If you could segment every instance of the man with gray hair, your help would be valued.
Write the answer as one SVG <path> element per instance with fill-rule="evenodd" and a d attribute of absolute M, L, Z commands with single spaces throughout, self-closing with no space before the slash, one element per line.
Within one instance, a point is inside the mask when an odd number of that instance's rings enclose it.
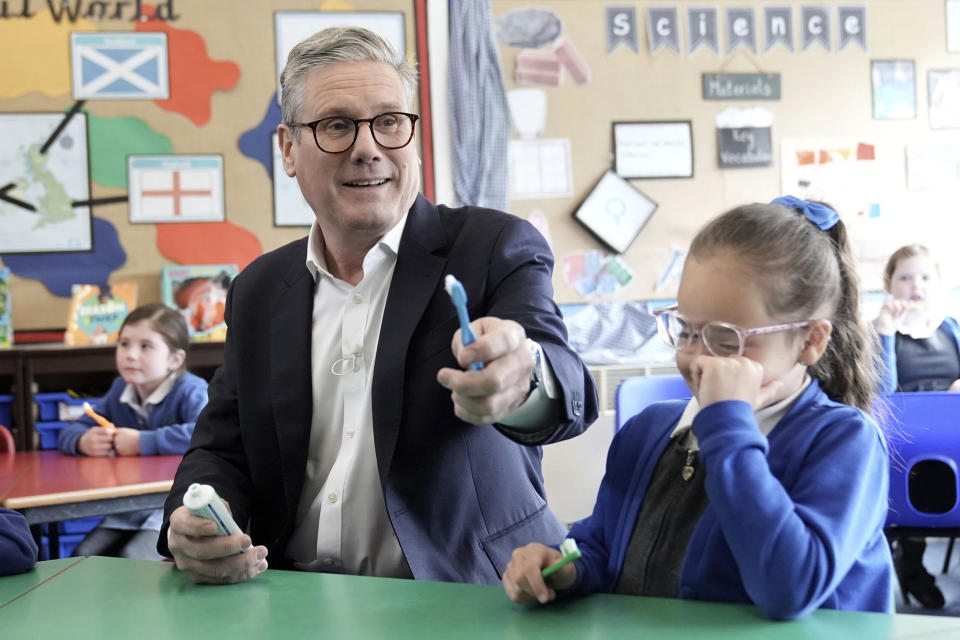
<path fill-rule="evenodd" d="M 374 32 L 348 27 L 323 30 L 294 47 L 281 77 L 283 122 L 278 128 L 284 170 L 295 178 L 317 217 L 308 236 L 258 258 L 233 281 L 227 303 L 228 336 L 222 365 L 209 386 L 209 398 L 165 506 L 166 519 L 158 547 L 196 582 L 241 582 L 265 570 L 268 548 L 272 567 L 356 574 L 496 584 L 513 548 L 531 540 L 562 540 L 566 529 L 545 505 L 539 444 L 576 436 L 597 417 L 595 384 L 578 356 L 567 346 L 564 325 L 552 297 L 552 254 L 535 228 L 510 214 L 480 208 L 436 206 L 419 194 L 419 160 L 413 138 L 418 116 L 411 112 L 416 72 Z M 194 482 L 214 486 L 245 533 L 217 537 L 215 523 L 191 514 L 181 503 L 187 487 Z M 463 281 L 476 341 L 463 346 L 457 315 L 443 286 L 447 273 Z"/>

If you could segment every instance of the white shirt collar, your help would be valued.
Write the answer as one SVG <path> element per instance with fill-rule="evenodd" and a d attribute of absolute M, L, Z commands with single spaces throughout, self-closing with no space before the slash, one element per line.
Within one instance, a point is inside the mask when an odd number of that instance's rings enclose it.
<path fill-rule="evenodd" d="M 314 221 L 308 235 L 306 258 L 306 266 L 315 282 L 321 272 L 333 278 L 327 269 L 324 254 L 324 241 L 318 223 Z M 398 223 L 380 238 L 375 246 L 381 247 L 396 256 L 398 252 L 400 241 L 409 214 L 404 214 Z"/>
<path fill-rule="evenodd" d="M 803 382 L 797 391 L 777 403 L 761 408 L 755 412 L 755 419 L 760 430 L 766 437 L 770 433 L 803 391 L 807 388 L 811 381 L 810 375 L 805 375 Z M 692 397 L 685 408 L 676 427 L 671 434 L 671 439 L 686 430 L 690 430 L 690 448 L 699 448 L 695 436 L 692 432 L 692 423 L 700 408 L 696 397 Z"/>
<path fill-rule="evenodd" d="M 119 401 L 129 406 L 138 412 L 150 405 L 154 406 L 162 402 L 172 389 L 177 380 L 181 376 L 181 371 L 175 371 L 170 373 L 159 386 L 146 398 L 141 406 L 137 391 L 133 385 L 127 384 L 121 394 Z"/>

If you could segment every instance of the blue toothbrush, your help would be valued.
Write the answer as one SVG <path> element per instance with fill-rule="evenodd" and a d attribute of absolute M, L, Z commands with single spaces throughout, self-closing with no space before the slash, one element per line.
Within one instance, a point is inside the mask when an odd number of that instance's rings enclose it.
<path fill-rule="evenodd" d="M 461 328 L 461 336 L 463 345 L 466 346 L 474 342 L 476 338 L 470 326 L 470 322 L 467 310 L 467 298 L 465 290 L 462 284 L 452 275 L 445 275 L 444 285 L 446 291 L 449 295 L 458 315 Z M 469 370 L 476 371 L 483 369 L 483 365 L 480 361 L 469 364 Z"/>

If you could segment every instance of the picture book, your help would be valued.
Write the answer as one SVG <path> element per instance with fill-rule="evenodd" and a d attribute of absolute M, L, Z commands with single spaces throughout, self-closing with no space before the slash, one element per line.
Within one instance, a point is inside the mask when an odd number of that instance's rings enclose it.
<path fill-rule="evenodd" d="M 137 283 L 122 282 L 105 286 L 86 284 L 73 284 L 72 295 L 64 343 L 73 346 L 107 344 L 116 342 L 120 328 L 128 313 L 137 306 Z"/>
<path fill-rule="evenodd" d="M 224 321 L 224 314 L 227 291 L 232 280 L 239 272 L 236 264 L 219 264 L 217 265 L 189 265 L 169 266 L 163 268 L 161 285 L 163 302 L 169 306 L 180 311 L 186 321 L 192 341 L 221 341 L 225 339 L 227 327 Z"/>
<path fill-rule="evenodd" d="M 13 330 L 11 310 L 11 303 L 10 270 L 7 268 L 0 268 L 0 349 L 13 347 Z"/>

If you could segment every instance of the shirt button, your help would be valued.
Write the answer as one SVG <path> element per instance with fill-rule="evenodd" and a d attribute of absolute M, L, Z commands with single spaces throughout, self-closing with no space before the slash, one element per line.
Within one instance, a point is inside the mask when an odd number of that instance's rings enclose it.
<path fill-rule="evenodd" d="M 345 432 L 346 437 L 349 438 L 353 438 L 355 434 L 355 431 L 353 430 L 349 430 Z"/>
<path fill-rule="evenodd" d="M 358 293 L 354 294 L 353 299 L 354 303 L 359 304 L 363 302 L 364 301 L 364 297 L 361 293 Z"/>
<path fill-rule="evenodd" d="M 333 493 L 331 493 L 327 495 L 328 502 L 332 503 L 336 503 L 338 498 L 337 494 Z"/>

